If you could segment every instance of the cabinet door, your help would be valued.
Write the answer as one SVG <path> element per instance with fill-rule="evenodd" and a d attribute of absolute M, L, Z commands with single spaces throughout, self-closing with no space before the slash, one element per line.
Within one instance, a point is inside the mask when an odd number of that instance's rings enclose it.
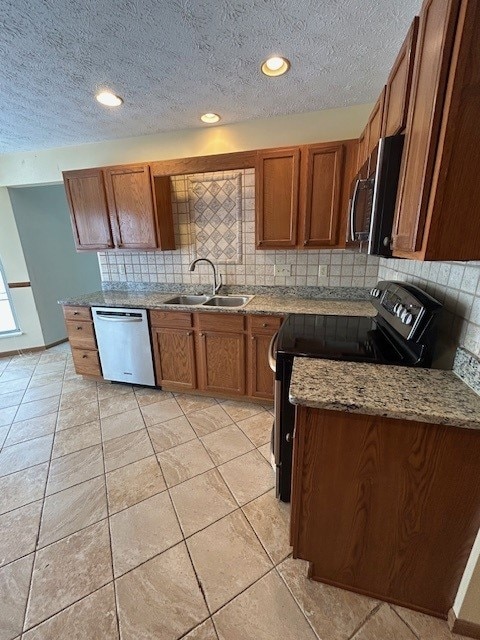
<path fill-rule="evenodd" d="M 420 16 L 418 40 L 409 110 L 407 122 L 405 147 L 401 174 L 393 239 L 394 251 L 413 252 L 421 248 L 426 214 L 432 181 L 436 150 L 443 109 L 447 79 L 459 6 L 458 0 L 425 0 Z"/>
<path fill-rule="evenodd" d="M 102 169 L 87 169 L 83 170 L 64 172 L 63 176 L 66 193 L 70 209 L 72 226 L 76 249 L 95 251 L 110 249 L 114 247 L 110 224 Z"/>
<path fill-rule="evenodd" d="M 338 244 L 338 237 L 344 157 L 344 146 L 340 144 L 322 144 L 306 146 L 305 155 L 302 159 L 302 199 L 301 222 L 301 236 L 303 246 L 312 247 L 334 246 Z"/>
<path fill-rule="evenodd" d="M 196 388 L 195 351 L 193 330 L 183 330 L 163 328 L 152 328 L 152 335 L 154 350 L 154 357 L 157 385 L 171 389 L 186 390 Z"/>
<path fill-rule="evenodd" d="M 225 393 L 232 395 L 245 395 L 245 335 L 241 334 L 201 330 L 198 335 L 198 366 L 199 388 L 207 391 Z"/>
<path fill-rule="evenodd" d="M 155 222 L 155 215 L 149 165 L 127 166 L 105 168 L 105 176 L 111 221 L 114 233 L 116 247 L 124 249 L 152 249 L 157 248 L 157 238 Z"/>
<path fill-rule="evenodd" d="M 371 113 L 368 124 L 368 132 L 367 155 L 368 158 L 378 143 L 382 133 L 383 115 L 386 89 L 384 87 Z"/>
<path fill-rule="evenodd" d="M 358 147 L 357 172 L 363 167 L 368 158 L 368 124 L 361 134 L 358 141 Z"/>
<path fill-rule="evenodd" d="M 269 365 L 268 355 L 270 344 L 273 334 L 252 334 L 249 338 L 248 351 L 248 394 L 249 396 L 273 400 L 274 394 L 274 374 Z"/>
<path fill-rule="evenodd" d="M 299 183 L 300 148 L 289 149 L 259 152 L 257 159 L 255 180 L 256 186 L 256 244 L 259 249 L 296 247 L 297 239 L 298 200 Z"/>
<path fill-rule="evenodd" d="M 391 71 L 388 79 L 385 97 L 383 136 L 391 136 L 400 133 L 405 129 L 409 102 L 415 55 L 418 30 L 418 17 L 415 17 Z"/>

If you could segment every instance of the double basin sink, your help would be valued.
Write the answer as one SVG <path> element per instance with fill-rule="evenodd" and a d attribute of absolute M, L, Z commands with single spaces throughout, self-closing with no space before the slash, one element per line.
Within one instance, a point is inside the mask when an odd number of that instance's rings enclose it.
<path fill-rule="evenodd" d="M 239 308 L 245 306 L 253 297 L 252 295 L 248 296 L 233 295 L 229 296 L 228 295 L 222 296 L 215 295 L 210 296 L 206 295 L 179 295 L 164 302 L 164 304 L 169 305 L 194 306 L 215 307 L 222 307 Z"/>

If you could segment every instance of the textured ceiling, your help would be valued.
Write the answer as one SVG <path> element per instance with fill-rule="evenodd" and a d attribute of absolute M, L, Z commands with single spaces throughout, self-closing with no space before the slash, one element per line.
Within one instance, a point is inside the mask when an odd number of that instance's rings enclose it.
<path fill-rule="evenodd" d="M 207 110 L 221 113 L 223 123 L 372 102 L 377 96 L 412 19 L 419 9 L 419 0 L 11 0 L 0 0 L 0 153 L 62 146 L 201 126 L 198 117 Z M 292 60 L 291 72 L 280 78 L 267 78 L 259 72 L 259 63 L 271 54 L 282 54 Z M 116 110 L 102 107 L 92 97 L 100 88 L 109 88 L 123 97 L 126 103 Z"/>

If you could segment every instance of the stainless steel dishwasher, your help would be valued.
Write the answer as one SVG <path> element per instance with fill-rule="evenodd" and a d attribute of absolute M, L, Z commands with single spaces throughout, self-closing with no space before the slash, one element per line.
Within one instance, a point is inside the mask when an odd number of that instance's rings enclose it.
<path fill-rule="evenodd" d="M 155 383 L 150 336 L 146 309 L 92 307 L 92 311 L 101 365 L 104 378 L 112 381 L 127 382 L 154 387 Z"/>

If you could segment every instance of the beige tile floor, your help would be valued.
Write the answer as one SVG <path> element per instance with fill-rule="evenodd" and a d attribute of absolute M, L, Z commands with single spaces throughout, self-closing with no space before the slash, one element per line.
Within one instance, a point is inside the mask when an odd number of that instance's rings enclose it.
<path fill-rule="evenodd" d="M 0 640 L 117 640 L 174 640 L 180 638 L 195 640 L 348 640 L 452 640 L 445 622 L 306 579 L 306 563 L 291 558 L 288 540 L 289 507 L 276 501 L 273 491 L 273 473 L 267 461 L 272 420 L 271 407 L 89 381 L 75 375 L 67 344 L 40 354 L 0 358 Z"/>

